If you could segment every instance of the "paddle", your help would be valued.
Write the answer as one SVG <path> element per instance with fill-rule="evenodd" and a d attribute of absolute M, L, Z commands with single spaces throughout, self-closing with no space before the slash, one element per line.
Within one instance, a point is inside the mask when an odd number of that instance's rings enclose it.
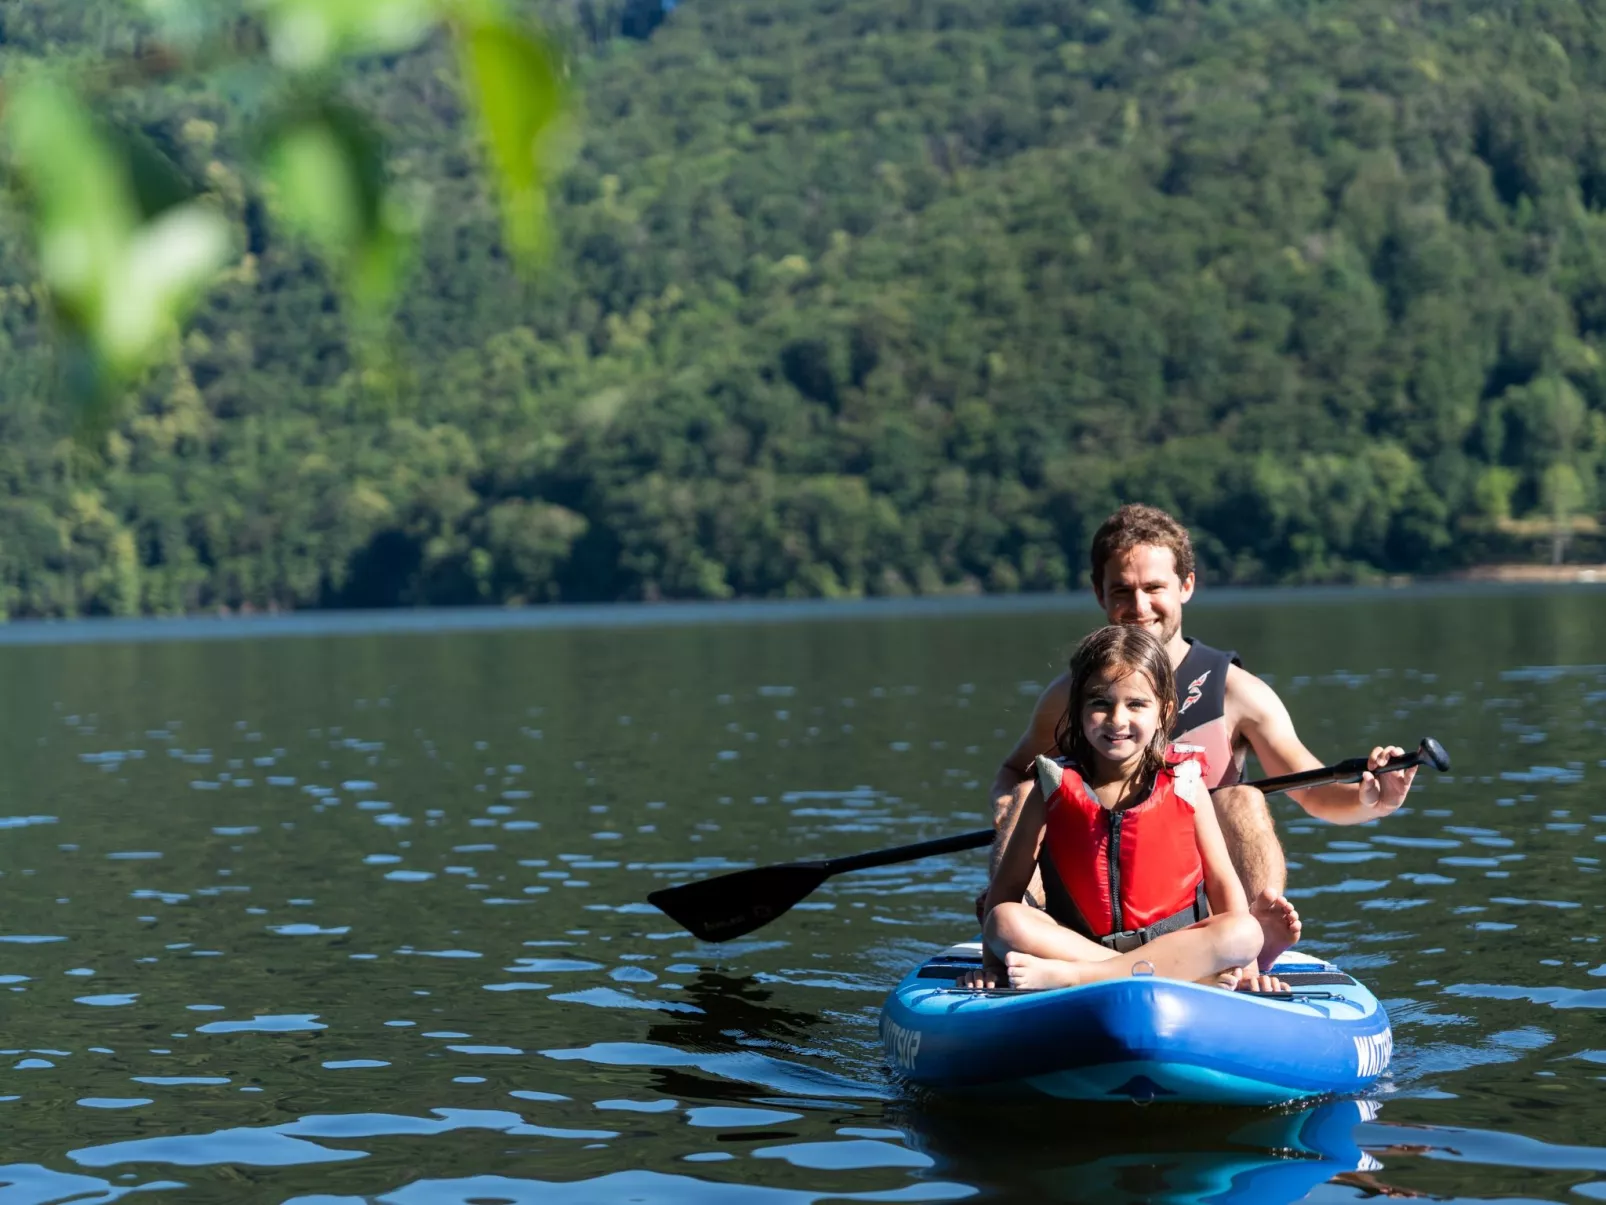
<path fill-rule="evenodd" d="M 770 923 L 807 897 L 827 879 L 838 874 L 983 847 L 992 844 L 996 833 L 991 828 L 938 839 L 831 859 L 758 867 L 654 891 L 647 900 L 699 939 L 713 943 L 737 938 Z M 1366 758 L 1361 757 L 1307 771 L 1247 783 L 1267 794 L 1336 783 L 1358 782 L 1367 769 Z M 1425 737 L 1416 751 L 1386 764 L 1377 773 L 1389 773 L 1427 764 L 1444 773 L 1451 761 L 1438 741 Z"/>

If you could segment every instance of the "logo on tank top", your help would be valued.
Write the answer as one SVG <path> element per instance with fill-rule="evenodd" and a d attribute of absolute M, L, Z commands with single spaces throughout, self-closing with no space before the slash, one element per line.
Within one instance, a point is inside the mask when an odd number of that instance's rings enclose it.
<path fill-rule="evenodd" d="M 1178 711 L 1179 716 L 1184 713 L 1202 698 L 1202 692 L 1203 686 L 1212 671 L 1208 670 L 1189 684 L 1185 700 L 1181 705 Z"/>

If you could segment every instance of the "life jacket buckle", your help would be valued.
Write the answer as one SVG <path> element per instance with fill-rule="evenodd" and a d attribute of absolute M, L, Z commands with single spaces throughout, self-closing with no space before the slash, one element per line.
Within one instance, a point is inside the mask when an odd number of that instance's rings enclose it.
<path fill-rule="evenodd" d="M 1139 929 L 1124 931 L 1107 935 L 1099 939 L 1101 944 L 1120 953 L 1130 952 L 1148 943 L 1155 935 L 1150 926 Z"/>
<path fill-rule="evenodd" d="M 1109 934 L 1098 938 L 1100 944 L 1119 953 L 1130 952 L 1160 936 L 1186 927 L 1210 914 L 1202 881 L 1196 889 L 1194 903 L 1172 915 L 1141 928 Z"/>

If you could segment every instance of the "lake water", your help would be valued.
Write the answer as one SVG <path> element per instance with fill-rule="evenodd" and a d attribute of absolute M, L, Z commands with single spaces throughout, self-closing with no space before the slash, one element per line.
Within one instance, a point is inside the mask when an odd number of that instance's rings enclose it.
<path fill-rule="evenodd" d="M 1239 651 L 1282 692 L 1308 745 L 1329 760 L 1436 735 L 1457 763 L 1384 823 L 1348 830 L 1312 823 L 1287 800 L 1276 805 L 1311 950 L 1370 983 L 1392 1014 L 1396 1063 L 1371 1097 L 1294 1112 L 981 1106 L 915 1097 L 888 1076 L 876 1019 L 885 991 L 923 954 L 970 934 L 984 851 L 843 877 L 771 927 L 727 947 L 700 946 L 641 902 L 652 888 L 736 866 L 883 847 L 982 824 L 987 783 L 1039 691 L 1096 615 L 1068 600 L 803 612 L 757 608 L 694 612 L 599 612 L 517 630 L 383 632 L 384 618 L 274 622 L 295 635 L 215 624 L 4 630 L 0 881 L 1 1205 L 105 1201 L 138 1191 L 166 1201 L 446 1204 L 864 1200 L 1352 1201 L 1391 1191 L 1465 1200 L 1606 1200 L 1606 954 L 1600 943 L 1606 827 L 1606 591 L 1578 589 L 1220 596 L 1190 606 L 1188 632 Z"/>

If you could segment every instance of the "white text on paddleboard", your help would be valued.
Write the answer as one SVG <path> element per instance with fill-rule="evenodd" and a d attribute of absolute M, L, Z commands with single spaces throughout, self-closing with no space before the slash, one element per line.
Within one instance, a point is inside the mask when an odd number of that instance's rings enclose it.
<path fill-rule="evenodd" d="M 1357 1075 L 1361 1078 L 1371 1078 L 1380 1074 L 1390 1063 L 1392 1052 L 1392 1030 L 1386 1030 L 1381 1033 L 1353 1039 L 1356 1052 L 1358 1066 Z"/>
<path fill-rule="evenodd" d="M 892 1060 L 900 1069 L 907 1071 L 913 1070 L 921 1041 L 921 1033 L 898 1025 L 884 1016 L 883 1021 L 883 1039 Z"/>

